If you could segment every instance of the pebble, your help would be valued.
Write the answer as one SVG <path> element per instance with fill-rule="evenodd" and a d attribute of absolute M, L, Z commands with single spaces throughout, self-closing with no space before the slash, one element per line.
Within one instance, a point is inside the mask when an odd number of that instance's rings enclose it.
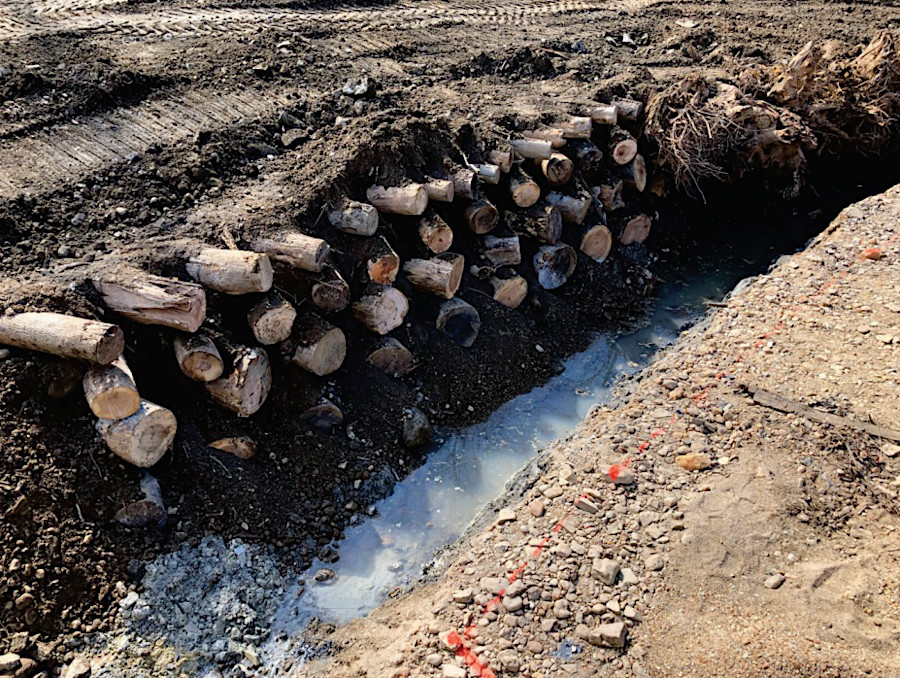
<path fill-rule="evenodd" d="M 323 568 L 318 570 L 314 576 L 315 581 L 321 583 L 333 580 L 336 576 L 336 572 L 328 568 Z"/>
<path fill-rule="evenodd" d="M 786 577 L 780 573 L 776 573 L 767 578 L 764 583 L 764 587 L 771 589 L 777 589 L 786 581 Z"/>
<path fill-rule="evenodd" d="M 515 612 L 523 608 L 523 602 L 521 597 L 517 596 L 510 596 L 506 595 L 502 600 L 503 607 L 509 612 Z"/>
<path fill-rule="evenodd" d="M 403 422 L 402 435 L 404 446 L 408 449 L 418 448 L 426 445 L 432 442 L 433 438 L 433 433 L 428 418 L 422 411 L 414 407 L 410 407 Z"/>
<path fill-rule="evenodd" d="M 622 582 L 625 586 L 629 586 L 634 585 L 638 583 L 638 578 L 630 568 L 621 569 L 622 578 Z"/>
<path fill-rule="evenodd" d="M 558 599 L 553 606 L 553 613 L 556 619 L 567 619 L 573 615 L 570 610 L 568 601 L 564 599 Z"/>
<path fill-rule="evenodd" d="M 517 519 L 514 510 L 507 508 L 503 508 L 498 513 L 497 523 L 501 524 L 514 521 Z"/>
<path fill-rule="evenodd" d="M 680 455 L 675 458 L 675 463 L 679 466 L 687 470 L 692 471 L 704 470 L 712 466 L 712 460 L 707 454 L 691 452 L 686 454 Z"/>
<path fill-rule="evenodd" d="M 610 474 L 608 469 L 603 475 L 615 485 L 620 485 L 625 486 L 633 484 L 635 482 L 636 478 L 634 474 L 630 469 L 619 466 L 616 473 Z"/>
<path fill-rule="evenodd" d="M 663 569 L 665 565 L 665 560 L 663 556 L 659 554 L 654 554 L 645 559 L 645 567 L 650 571 L 659 571 Z"/>
<path fill-rule="evenodd" d="M 588 641 L 591 645 L 620 648 L 625 646 L 627 632 L 627 628 L 624 622 L 614 622 L 599 625 L 589 632 Z"/>
<path fill-rule="evenodd" d="M 599 507 L 595 503 L 584 497 L 579 497 L 575 502 L 575 507 L 590 514 L 595 514 L 599 512 Z"/>
<path fill-rule="evenodd" d="M 529 511 L 532 516 L 539 518 L 543 516 L 545 511 L 545 505 L 543 501 L 538 499 L 529 504 Z"/>
<path fill-rule="evenodd" d="M 452 594 L 452 598 L 455 603 L 464 604 L 469 604 L 473 602 L 474 596 L 472 589 L 465 589 L 457 591 Z"/>
<path fill-rule="evenodd" d="M 615 583 L 616 578 L 620 570 L 620 566 L 617 562 L 610 559 L 595 559 L 592 564 L 591 571 L 591 575 L 595 578 L 599 580 L 604 584 L 611 586 Z"/>
<path fill-rule="evenodd" d="M 426 658 L 426 663 L 432 666 L 436 667 L 440 667 L 443 661 L 441 655 L 436 653 L 431 653 Z"/>

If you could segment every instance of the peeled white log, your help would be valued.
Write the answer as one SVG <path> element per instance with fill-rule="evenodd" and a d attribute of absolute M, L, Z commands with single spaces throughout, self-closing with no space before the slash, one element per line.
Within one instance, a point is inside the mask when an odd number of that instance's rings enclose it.
<path fill-rule="evenodd" d="M 141 400 L 131 371 L 123 357 L 119 357 L 108 365 L 91 367 L 85 374 L 82 381 L 86 399 L 92 412 L 101 419 L 118 420 L 132 415 L 138 410 Z"/>
<path fill-rule="evenodd" d="M 455 195 L 461 197 L 468 199 L 474 199 L 476 188 L 476 173 L 472 170 L 462 168 L 457 170 L 452 174 L 451 179 L 453 183 Z"/>
<path fill-rule="evenodd" d="M 364 266 L 367 280 L 380 284 L 393 284 L 400 269 L 400 258 L 383 235 L 362 242 L 356 247 L 355 254 Z"/>
<path fill-rule="evenodd" d="M 94 286 L 109 309 L 137 323 L 170 327 L 188 332 L 195 332 L 206 318 L 206 293 L 201 285 L 152 275 L 136 269 L 126 268 L 115 271 L 114 275 L 107 275 L 91 280 Z"/>
<path fill-rule="evenodd" d="M 378 230 L 379 218 L 377 209 L 372 205 L 355 201 L 350 201 L 343 209 L 330 211 L 328 217 L 331 224 L 343 232 L 364 236 L 371 236 Z"/>
<path fill-rule="evenodd" d="M 453 231 L 440 216 L 433 212 L 425 214 L 419 224 L 418 233 L 420 238 L 427 249 L 434 253 L 438 254 L 447 251 L 453 243 Z"/>
<path fill-rule="evenodd" d="M 187 273 L 197 281 L 209 288 L 230 295 L 240 295 L 258 292 L 266 292 L 271 288 L 273 281 L 273 270 L 268 256 L 262 253 L 237 250 L 208 248 L 203 250 L 195 257 L 191 257 L 186 265 Z"/>
<path fill-rule="evenodd" d="M 428 178 L 425 183 L 426 192 L 430 201 L 448 202 L 452 202 L 455 196 L 455 190 L 453 181 L 449 179 L 432 178 Z"/>
<path fill-rule="evenodd" d="M 519 236 L 504 237 L 500 238 L 488 235 L 483 241 L 481 255 L 495 267 L 511 265 L 517 265 L 521 263 L 521 253 Z"/>
<path fill-rule="evenodd" d="M 557 192 L 551 192 L 546 198 L 547 204 L 557 208 L 561 215 L 564 222 L 574 224 L 581 224 L 586 217 L 592 204 L 592 200 L 583 196 L 574 197 L 565 195 Z"/>
<path fill-rule="evenodd" d="M 541 160 L 540 164 L 541 170 L 549 183 L 555 187 L 561 186 L 568 182 L 572 177 L 574 173 L 574 163 L 565 155 L 558 152 L 553 152 L 549 158 Z"/>
<path fill-rule="evenodd" d="M 481 181 L 486 184 L 494 185 L 498 184 L 501 175 L 501 171 L 499 165 L 489 164 L 477 164 L 473 166 Z"/>
<path fill-rule="evenodd" d="M 607 227 L 601 224 L 586 226 L 582 231 L 579 246 L 581 251 L 598 263 L 602 263 L 607 258 L 612 247 L 613 238 L 611 233 Z"/>
<path fill-rule="evenodd" d="M 445 253 L 430 259 L 410 259 L 404 266 L 404 270 L 410 283 L 416 287 L 446 299 L 452 298 L 458 289 L 464 272 L 465 261 L 463 255 L 452 253 Z"/>
<path fill-rule="evenodd" d="M 265 297 L 252 307 L 248 314 L 248 322 L 255 338 L 260 344 L 267 345 L 275 344 L 285 340 L 290 335 L 297 313 L 293 306 L 276 291 L 272 290 Z"/>
<path fill-rule="evenodd" d="M 549 142 L 553 149 L 561 148 L 565 143 L 564 131 L 560 128 L 543 128 L 539 129 L 522 131 L 522 135 L 529 140 L 539 140 Z M 524 154 L 520 153 L 524 157 L 531 157 Z"/>
<path fill-rule="evenodd" d="M 425 186 L 418 184 L 410 184 L 402 187 L 394 187 L 372 186 L 367 191 L 367 198 L 379 211 L 403 215 L 422 215 L 428 203 L 428 194 Z"/>
<path fill-rule="evenodd" d="M 473 232 L 480 234 L 488 233 L 495 228 L 499 219 L 499 212 L 495 206 L 482 196 L 478 196 L 473 202 L 465 207 L 464 211 L 464 215 L 469 226 Z"/>
<path fill-rule="evenodd" d="M 613 127 L 610 133 L 609 147 L 609 156 L 617 165 L 625 165 L 631 162 L 637 153 L 638 149 L 636 141 L 628 131 L 620 127 Z"/>
<path fill-rule="evenodd" d="M 488 153 L 488 159 L 490 163 L 498 166 L 503 173 L 509 173 L 513 159 L 513 154 L 509 151 L 493 150 Z"/>
<path fill-rule="evenodd" d="M 602 167 L 603 154 L 591 141 L 582 139 L 573 139 L 568 142 L 566 149 L 567 152 L 572 159 L 577 169 L 584 174 L 590 174 L 599 171 Z"/>
<path fill-rule="evenodd" d="M 54 313 L 31 312 L 0 316 L 0 344 L 42 352 L 64 357 L 86 360 L 103 365 L 109 364 L 121 355 L 124 349 L 124 334 L 118 326 L 97 321 Z"/>
<path fill-rule="evenodd" d="M 209 337 L 201 334 L 175 336 L 173 343 L 174 352 L 181 371 L 192 380 L 204 382 L 210 382 L 220 377 L 223 372 L 224 364 L 218 349 Z"/>
<path fill-rule="evenodd" d="M 264 349 L 258 347 L 232 346 L 233 361 L 229 371 L 217 379 L 206 384 L 206 388 L 215 402 L 223 407 L 236 413 L 242 417 L 250 416 L 259 410 L 265 401 L 271 388 L 272 376 L 271 368 L 267 353 Z"/>
<path fill-rule="evenodd" d="M 590 139 L 592 131 L 592 121 L 591 117 L 583 116 L 575 116 L 559 125 L 562 131 L 563 137 L 567 139 Z"/>
<path fill-rule="evenodd" d="M 368 329 L 378 334 L 384 335 L 401 325 L 409 309 L 409 303 L 405 295 L 394 287 L 373 285 L 364 296 L 352 305 L 354 318 Z"/>
<path fill-rule="evenodd" d="M 296 327 L 285 347 L 292 352 L 291 360 L 301 368 L 319 376 L 323 376 L 335 372 L 342 365 L 346 355 L 346 339 L 343 331 L 311 312 L 298 319 Z"/>
<path fill-rule="evenodd" d="M 557 208 L 547 204 L 540 203 L 522 211 L 516 212 L 510 211 L 506 212 L 506 224 L 510 229 L 519 234 L 533 237 L 543 242 L 552 244 L 558 241 L 562 232 L 562 216 Z"/>
<path fill-rule="evenodd" d="M 624 227 L 620 240 L 621 244 L 626 245 L 634 243 L 643 243 L 649 235 L 652 223 L 651 219 L 647 215 L 641 214 L 629 220 Z"/>
<path fill-rule="evenodd" d="M 626 185 L 640 192 L 644 191 L 647 185 L 647 169 L 644 157 L 640 154 L 636 154 L 631 163 L 623 167 L 621 171 L 621 175 L 625 184 Z"/>
<path fill-rule="evenodd" d="M 251 248 L 257 252 L 264 253 L 269 256 L 271 260 L 281 262 L 302 270 L 319 273 L 330 250 L 327 241 L 297 232 L 286 232 L 270 238 L 264 237 L 258 237 L 251 241 Z"/>
<path fill-rule="evenodd" d="M 367 358 L 367 362 L 376 367 L 389 376 L 398 377 L 407 374 L 415 368 L 417 364 L 413 354 L 397 340 L 391 337 L 385 337 Z"/>
<path fill-rule="evenodd" d="M 481 326 L 480 317 L 476 309 L 466 302 L 458 298 L 453 298 L 442 303 L 436 322 L 436 327 L 463 347 L 471 347 L 476 339 Z"/>
<path fill-rule="evenodd" d="M 540 159 L 549 158 L 553 150 L 553 146 L 551 142 L 546 140 L 530 138 L 515 140 L 510 141 L 510 147 L 519 155 L 525 158 L 532 159 Z"/>
<path fill-rule="evenodd" d="M 594 123 L 612 126 L 617 124 L 618 118 L 618 108 L 614 105 L 601 105 L 590 108 L 587 112 Z"/>
<path fill-rule="evenodd" d="M 591 190 L 595 198 L 600 201 L 606 212 L 612 212 L 625 206 L 622 194 L 624 184 L 621 179 L 610 178 L 599 185 L 592 188 Z"/>
<path fill-rule="evenodd" d="M 177 430 L 177 420 L 170 410 L 142 399 L 138 410 L 127 418 L 117 420 L 99 419 L 96 423 L 95 428 L 109 449 L 119 457 L 136 466 L 144 468 L 150 467 L 157 463 L 171 446 Z"/>
<path fill-rule="evenodd" d="M 523 277 L 516 275 L 506 278 L 493 278 L 490 280 L 494 290 L 493 299 L 499 303 L 509 308 L 513 309 L 518 308 L 527 296 L 528 288 L 527 281 Z"/>
<path fill-rule="evenodd" d="M 643 110 L 643 105 L 640 101 L 625 99 L 615 99 L 612 103 L 616 108 L 619 119 L 634 121 L 639 118 Z"/>
<path fill-rule="evenodd" d="M 530 207 L 536 203 L 540 198 L 540 187 L 533 179 L 523 172 L 520 165 L 516 164 L 511 169 L 509 176 L 509 190 L 514 203 L 520 207 Z"/>
<path fill-rule="evenodd" d="M 565 284 L 576 268 L 577 260 L 577 255 L 574 249 L 568 245 L 561 243 L 541 246 L 535 255 L 533 261 L 539 284 L 545 289 L 552 290 Z"/>

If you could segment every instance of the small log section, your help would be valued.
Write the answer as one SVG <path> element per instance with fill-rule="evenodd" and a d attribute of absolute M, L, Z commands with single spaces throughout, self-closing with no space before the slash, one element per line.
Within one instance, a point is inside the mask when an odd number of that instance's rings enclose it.
<path fill-rule="evenodd" d="M 433 253 L 438 254 L 445 252 L 451 247 L 453 240 L 453 232 L 449 225 L 436 213 L 430 212 L 425 215 L 421 220 L 418 227 L 418 233 L 421 240 L 427 249 Z"/>
<path fill-rule="evenodd" d="M 502 173 L 509 173 L 511 168 L 513 159 L 511 151 L 493 150 L 488 153 L 488 161 L 492 164 L 497 165 L 500 169 Z"/>
<path fill-rule="evenodd" d="M 499 165 L 489 164 L 477 164 L 473 166 L 478 175 L 479 179 L 486 184 L 495 185 L 499 183 L 501 172 Z"/>
<path fill-rule="evenodd" d="M 478 196 L 472 203 L 465 207 L 464 211 L 464 215 L 467 222 L 472 231 L 478 234 L 484 234 L 489 232 L 495 228 L 499 220 L 499 212 L 495 206 L 482 196 Z"/>
<path fill-rule="evenodd" d="M 643 243 L 649 235 L 651 228 L 652 222 L 649 216 L 641 214 L 629 220 L 626 224 L 620 238 L 621 245 L 628 245 L 634 243 Z"/>
<path fill-rule="evenodd" d="M 549 142 L 552 149 L 562 148 L 565 144 L 564 132 L 562 128 L 542 128 L 540 129 L 522 131 L 522 134 L 530 140 L 537 140 Z M 523 153 L 519 153 L 524 157 L 530 157 Z"/>
<path fill-rule="evenodd" d="M 634 121 L 638 120 L 643 110 L 643 103 L 639 101 L 627 99 L 615 99 L 612 103 L 615 107 L 617 112 L 618 118 L 623 120 Z"/>
<path fill-rule="evenodd" d="M 577 225 L 582 223 L 588 214 L 592 202 L 589 198 L 582 196 L 577 197 L 567 196 L 557 192 L 551 192 L 546 199 L 547 204 L 552 206 L 559 210 L 564 222 Z"/>
<path fill-rule="evenodd" d="M 330 248 L 326 241 L 297 232 L 286 232 L 271 238 L 260 237 L 251 241 L 251 248 L 256 252 L 263 253 L 269 256 L 271 260 L 287 264 L 295 268 L 311 272 L 317 272 L 321 271 Z"/>
<path fill-rule="evenodd" d="M 252 307 L 248 314 L 248 322 L 255 338 L 260 344 L 269 345 L 280 343 L 290 336 L 293 324 L 297 316 L 297 310 L 275 290 L 271 290 L 265 297 Z"/>
<path fill-rule="evenodd" d="M 430 200 L 441 202 L 452 202 L 455 196 L 455 191 L 453 181 L 449 179 L 433 178 L 427 178 L 425 186 L 429 201 Z"/>
<path fill-rule="evenodd" d="M 514 212 L 510 211 L 506 213 L 506 225 L 516 233 L 533 237 L 543 242 L 552 244 L 558 241 L 562 232 L 562 218 L 560 212 L 557 208 L 547 204 L 538 204 L 520 212 Z"/>
<path fill-rule="evenodd" d="M 540 139 L 529 138 L 510 141 L 510 146 L 512 150 L 523 158 L 532 159 L 540 159 L 549 158 L 553 150 L 552 142 Z"/>
<path fill-rule="evenodd" d="M 602 163 L 603 155 L 599 148 L 590 141 L 581 139 L 573 139 L 567 145 L 567 149 L 577 169 L 584 174 L 590 174 L 598 171 L 603 167 Z"/>
<path fill-rule="evenodd" d="M 527 296 L 528 288 L 527 281 L 523 277 L 516 275 L 506 278 L 493 277 L 490 281 L 494 290 L 493 299 L 499 303 L 511 309 L 517 309 Z"/>
<path fill-rule="evenodd" d="M 520 165 L 516 164 L 511 169 L 509 175 L 509 189 L 513 202 L 519 207 L 527 208 L 535 204 L 540 198 L 540 188 L 536 182 L 523 171 Z"/>
<path fill-rule="evenodd" d="M 618 108 L 614 105 L 602 105 L 590 108 L 587 112 L 593 123 L 604 125 L 613 126 L 617 124 L 618 120 Z"/>
<path fill-rule="evenodd" d="M 611 129 L 609 144 L 609 156 L 617 165 L 626 165 L 631 162 L 637 153 L 638 149 L 636 141 L 628 131 L 620 127 L 616 126 Z"/>
<path fill-rule="evenodd" d="M 171 446 L 177 430 L 177 420 L 170 410 L 142 399 L 136 412 L 127 418 L 116 420 L 100 419 L 96 422 L 95 427 L 103 441 L 112 452 L 124 460 L 138 467 L 147 468 L 156 464 Z"/>
<path fill-rule="evenodd" d="M 376 286 L 372 285 L 364 296 L 352 305 L 352 311 L 355 319 L 371 331 L 381 335 L 385 335 L 402 324 L 409 309 L 409 303 L 404 294 L 395 288 L 388 286 Z"/>
<path fill-rule="evenodd" d="M 625 185 L 640 192 L 644 192 L 647 186 L 648 176 L 646 162 L 644 158 L 641 154 L 636 154 L 631 163 L 622 168 L 621 173 Z"/>
<path fill-rule="evenodd" d="M 576 116 L 567 121 L 560 123 L 564 139 L 590 139 L 592 131 L 592 118 L 588 116 Z"/>
<path fill-rule="evenodd" d="M 612 178 L 591 189 L 595 198 L 600 201 L 606 212 L 611 212 L 626 206 L 622 196 L 624 185 L 623 180 Z"/>
<path fill-rule="evenodd" d="M 419 216 L 423 213 L 428 203 L 428 194 L 426 188 L 420 184 L 410 184 L 405 186 L 386 188 L 378 185 L 370 187 L 367 191 L 367 198 L 379 211 L 403 215 Z"/>
<path fill-rule="evenodd" d="M 474 344 L 481 326 L 480 317 L 476 309 L 466 302 L 458 298 L 453 298 L 442 303 L 436 321 L 436 327 L 466 349 Z"/>
<path fill-rule="evenodd" d="M 202 286 L 191 282 L 184 282 L 149 274 L 139 270 L 129 268 L 115 271 L 115 276 L 105 276 L 91 281 L 108 308 L 136 323 L 169 327 L 187 332 L 195 332 L 205 320 L 207 305 L 206 294 Z"/>
<path fill-rule="evenodd" d="M 357 256 L 363 263 L 365 269 L 366 279 L 374 283 L 383 284 L 393 284 L 400 269 L 400 258 L 384 236 L 379 236 L 363 242 L 356 250 Z"/>
<path fill-rule="evenodd" d="M 598 263 L 602 263 L 607 258 L 612 247 L 613 239 L 612 232 L 604 225 L 598 224 L 588 226 L 582 229 L 579 247 L 581 251 Z"/>
<path fill-rule="evenodd" d="M 231 351 L 233 356 L 231 368 L 228 372 L 219 378 L 206 384 L 206 388 L 215 402 L 225 408 L 236 413 L 241 417 L 247 417 L 258 411 L 265 401 L 271 388 L 272 376 L 271 367 L 266 351 L 258 347 L 233 346 Z"/>
<path fill-rule="evenodd" d="M 367 362 L 389 376 L 396 377 L 406 375 L 418 365 L 412 353 L 402 344 L 397 340 L 391 337 L 385 337 L 367 357 Z"/>
<path fill-rule="evenodd" d="M 298 319 L 296 327 L 285 347 L 291 352 L 291 359 L 293 363 L 305 370 L 319 376 L 330 374 L 340 368 L 346 356 L 346 340 L 344 332 L 315 314 L 309 313 Z"/>
<path fill-rule="evenodd" d="M 325 264 L 319 274 L 304 274 L 308 282 L 308 292 L 313 305 L 318 309 L 326 313 L 336 312 L 348 307 L 350 294 L 349 285 L 336 268 Z"/>
<path fill-rule="evenodd" d="M 350 201 L 343 209 L 330 211 L 328 215 L 330 223 L 342 232 L 364 236 L 371 236 L 377 231 L 379 220 L 377 209 L 372 205 L 355 201 Z"/>
<path fill-rule="evenodd" d="M 573 248 L 563 243 L 541 246 L 535 255 L 533 261 L 539 284 L 545 289 L 551 290 L 561 287 L 569 278 L 573 274 L 577 264 L 577 254 Z"/>
<path fill-rule="evenodd" d="M 446 253 L 430 259 L 410 259 L 404 266 L 404 270 L 410 283 L 416 287 L 430 293 L 446 299 L 452 298 L 458 289 L 461 282 L 465 264 L 463 255 L 452 253 Z"/>
<path fill-rule="evenodd" d="M 572 177 L 574 173 L 574 163 L 565 155 L 558 152 L 553 152 L 550 157 L 541 161 L 540 166 L 543 174 L 551 185 L 555 187 L 561 186 L 568 182 Z"/>
<path fill-rule="evenodd" d="M 517 265 L 521 263 L 521 251 L 519 237 L 515 236 L 499 238 L 494 236 L 487 236 L 484 240 L 482 246 L 482 256 L 495 267 L 513 265 Z"/>
<path fill-rule="evenodd" d="M 475 196 L 476 184 L 476 173 L 470 169 L 460 168 L 453 173 L 451 177 L 453 184 L 455 195 L 461 197 L 472 200 Z"/>
<path fill-rule="evenodd" d="M 173 341 L 174 351 L 180 370 L 189 378 L 195 381 L 210 382 L 220 377 L 224 369 L 224 364 L 218 349 L 210 338 L 202 334 L 176 336 Z"/>
<path fill-rule="evenodd" d="M 80 359 L 102 365 L 110 364 L 120 356 L 124 349 L 124 335 L 120 327 L 102 322 L 55 313 L 30 312 L 0 316 L 0 343 L 7 345 L 75 359 Z"/>
<path fill-rule="evenodd" d="M 258 292 L 266 292 L 271 288 L 273 281 L 273 270 L 268 256 L 262 253 L 237 250 L 208 248 L 203 250 L 195 257 L 191 257 L 186 265 L 188 274 L 206 287 L 230 295 L 240 295 Z"/>
<path fill-rule="evenodd" d="M 98 418 L 113 420 L 125 419 L 135 413 L 140 406 L 141 399 L 136 387 L 132 372 L 121 355 L 109 365 L 91 367 L 85 374 L 82 381 L 86 399 L 91 410 Z"/>

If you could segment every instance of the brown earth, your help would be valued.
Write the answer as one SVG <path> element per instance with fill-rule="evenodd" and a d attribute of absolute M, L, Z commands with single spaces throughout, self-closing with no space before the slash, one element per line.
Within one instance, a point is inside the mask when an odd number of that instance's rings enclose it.
<path fill-rule="evenodd" d="M 383 3 L 337 6 L 326 3 L 206 3 L 1 0 L 0 7 L 0 263 L 4 306 L 103 316 L 102 304 L 82 282 L 86 271 L 128 259 L 164 274 L 184 275 L 168 244 L 179 240 L 220 244 L 223 226 L 237 236 L 291 226 L 346 244 L 319 215 L 323 204 L 340 196 L 361 197 L 375 167 L 381 181 L 421 175 L 446 154 L 475 161 L 484 148 L 519 127 L 576 110 L 579 103 L 623 94 L 644 99 L 689 73 L 733 81 L 750 67 L 786 59 L 812 37 L 838 39 L 852 56 L 881 30 L 898 26 L 900 11 L 895 5 L 821 2 L 781 3 L 505 2 L 487 8 L 463 2 Z M 485 322 L 478 344 L 466 353 L 433 330 L 423 303 L 397 335 L 427 365 L 444 365 L 445 370 L 422 370 L 399 382 L 373 373 L 363 362 L 369 339 L 351 331 L 349 317 L 337 316 L 351 338 L 347 367 L 330 379 L 315 379 L 289 368 L 278 368 L 273 396 L 260 414 L 246 422 L 224 414 L 175 372 L 166 336 L 127 324 L 128 352 L 143 394 L 174 409 L 181 425 L 174 452 L 155 469 L 172 516 L 164 529 L 130 531 L 109 521 L 137 493 L 137 476 L 103 449 L 77 385 L 82 366 L 16 350 L 0 364 L 0 490 L 7 509 L 0 527 L 0 615 L 12 649 L 41 642 L 32 652 L 41 659 L 52 653 L 59 634 L 106 628 L 118 581 L 138 578 L 141 558 L 213 532 L 284 545 L 287 562 L 301 567 L 420 458 L 396 444 L 403 409 L 419 402 L 437 426 L 463 426 L 481 419 L 505 399 L 549 378 L 562 357 L 584 346 L 593 330 L 615 328 L 637 314 L 652 280 L 645 271 L 658 254 L 669 251 L 652 273 L 675 276 L 707 225 L 729 219 L 725 209 L 705 213 L 689 200 L 634 196 L 637 206 L 661 214 L 648 247 L 617 248 L 601 267 L 582 264 L 574 281 L 557 293 L 538 293 L 516 313 L 490 302 L 476 281 L 467 279 L 462 297 L 477 307 Z M 355 438 L 309 432 L 296 415 L 324 394 L 341 406 Z M 237 432 L 254 436 L 263 453 L 242 463 L 204 447 L 214 437 Z M 346 80 L 365 75 L 378 84 L 375 94 L 357 100 L 339 93 Z M 307 135 L 294 151 L 282 147 L 281 134 L 298 123 Z M 241 312 L 240 305 L 213 298 L 226 323 Z M 644 137 L 641 148 L 652 156 L 655 142 Z"/>

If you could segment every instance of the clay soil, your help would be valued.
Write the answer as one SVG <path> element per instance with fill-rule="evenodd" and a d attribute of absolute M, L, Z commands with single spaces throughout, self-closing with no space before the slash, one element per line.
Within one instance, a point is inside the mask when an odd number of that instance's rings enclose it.
<path fill-rule="evenodd" d="M 184 275 L 174 242 L 222 244 L 223 227 L 236 238 L 293 227 L 328 238 L 339 252 L 349 244 L 321 218 L 322 205 L 345 195 L 360 199 L 371 180 L 417 179 L 447 153 L 458 162 L 518 127 L 569 113 L 578 102 L 628 95 L 642 100 L 689 73 L 730 80 L 754 64 L 768 65 L 786 59 L 812 37 L 834 38 L 852 53 L 876 34 L 900 24 L 900 8 L 882 3 L 801 2 L 795 3 L 501 2 L 488 9 L 466 2 L 330 3 L 30 2 L 3 0 L 0 4 L 0 264 L 4 308 L 54 310 L 105 318 L 101 302 L 84 283 L 85 272 L 127 261 L 166 275 Z M 39 658 L 65 658 L 65 636 L 106 628 L 125 584 L 140 579 L 140 560 L 211 533 L 266 541 L 284 548 L 286 564 L 301 568 L 422 457 L 398 444 L 403 409 L 416 404 L 440 430 L 474 423 L 508 398 L 550 378 L 564 356 L 585 346 L 594 330 L 615 330 L 638 315 L 656 276 L 671 277 L 703 240 L 703 224 L 722 224 L 723 213 L 675 196 L 635 198 L 660 219 L 648 244 L 617 248 L 603 266 L 584 265 L 565 289 L 535 294 L 516 312 L 500 307 L 468 276 L 461 296 L 480 311 L 485 326 L 475 346 L 466 352 L 432 329 L 427 303 L 415 308 L 397 335 L 425 366 L 401 381 L 377 374 L 363 362 L 371 340 L 353 329 L 349 313 L 335 318 L 350 340 L 347 365 L 331 378 L 317 379 L 277 364 L 272 396 L 261 413 L 246 421 L 223 413 L 176 371 L 165 335 L 125 323 L 129 357 L 143 395 L 174 410 L 181 426 L 174 450 L 155 468 L 170 514 L 166 527 L 130 530 L 112 523 L 113 514 L 137 495 L 138 474 L 104 450 L 80 392 L 80 365 L 17 350 L 0 362 L 0 506 L 0 620 L 10 648 Z M 345 427 L 328 433 L 309 430 L 298 415 L 325 396 L 344 411 Z M 238 432 L 256 438 L 261 454 L 246 463 L 206 449 L 209 440 Z M 217 322 L 228 325 L 245 310 L 234 300 L 211 298 Z M 364 98 L 341 95 L 342 85 L 365 75 L 374 85 Z M 822 228 L 826 216 L 810 192 L 802 211 Z M 281 136 L 290 128 L 303 130 L 297 146 L 285 149 Z M 761 183 L 745 193 L 774 204 Z M 653 143 L 641 138 L 642 150 L 652 157 Z M 397 218 L 388 227 L 399 230 L 411 225 Z"/>

